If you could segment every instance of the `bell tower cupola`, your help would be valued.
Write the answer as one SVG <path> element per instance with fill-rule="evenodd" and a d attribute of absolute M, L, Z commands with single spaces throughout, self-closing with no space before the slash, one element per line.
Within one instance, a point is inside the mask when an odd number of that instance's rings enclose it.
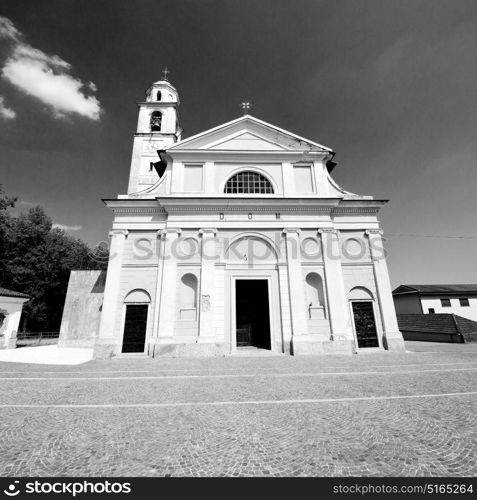
<path fill-rule="evenodd" d="M 158 140 L 163 144 L 164 148 L 180 140 L 182 131 L 180 125 L 179 107 L 180 103 L 178 92 L 170 82 L 167 77 L 169 72 L 166 68 L 163 72 L 161 79 L 151 84 L 146 93 L 146 100 L 138 103 L 139 111 L 137 134 L 147 134 Z"/>

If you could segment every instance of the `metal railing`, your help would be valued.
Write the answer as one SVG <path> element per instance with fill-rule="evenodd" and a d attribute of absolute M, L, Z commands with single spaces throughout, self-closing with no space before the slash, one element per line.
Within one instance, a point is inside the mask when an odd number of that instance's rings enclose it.
<path fill-rule="evenodd" d="M 17 332 L 17 347 L 26 346 L 42 345 L 46 345 L 57 344 L 59 338 L 60 332 Z"/>

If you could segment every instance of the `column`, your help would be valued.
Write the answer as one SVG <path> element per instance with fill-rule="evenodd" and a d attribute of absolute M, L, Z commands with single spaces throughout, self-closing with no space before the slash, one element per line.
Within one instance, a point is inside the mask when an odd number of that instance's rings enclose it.
<path fill-rule="evenodd" d="M 290 355 L 290 350 L 292 337 L 290 307 L 289 286 L 288 282 L 287 267 L 288 267 L 286 263 L 280 263 L 277 265 L 278 269 L 278 276 L 280 299 L 281 322 L 284 352 Z"/>
<path fill-rule="evenodd" d="M 154 311 L 152 331 L 151 337 L 148 341 L 148 346 L 147 351 L 148 355 L 153 356 L 154 352 L 154 346 L 157 341 L 159 326 L 158 328 L 161 292 L 162 278 L 164 266 L 164 259 L 163 259 L 165 244 L 165 238 L 163 238 L 162 228 L 156 232 L 157 244 L 156 248 L 157 262 L 157 268 L 155 292 L 153 299 L 154 303 Z"/>
<path fill-rule="evenodd" d="M 283 232 L 286 238 L 286 249 L 288 273 L 288 279 L 292 336 L 292 342 L 294 351 L 298 340 L 297 337 L 308 334 L 308 329 L 305 306 L 305 295 L 301 263 L 299 229 L 291 228 L 285 228 Z"/>
<path fill-rule="evenodd" d="M 124 247 L 128 234 L 128 230 L 113 230 L 108 234 L 111 238 L 108 266 L 104 293 L 99 334 L 94 350 L 94 358 L 107 358 L 112 356 L 119 342 L 120 332 L 116 331 L 117 318 L 120 313 L 118 306 L 121 274 Z"/>
<path fill-rule="evenodd" d="M 369 229 L 364 232 L 368 237 L 372 261 L 380 311 L 383 325 L 383 343 L 385 348 L 389 350 L 405 350 L 403 338 L 398 326 L 387 265 L 385 251 L 382 239 L 382 230 L 378 229 Z"/>
<path fill-rule="evenodd" d="M 348 302 L 344 285 L 344 280 L 341 263 L 341 258 L 339 240 L 339 234 L 337 230 L 333 228 L 322 228 L 317 231 L 321 237 L 322 251 L 326 284 L 326 291 L 328 303 L 328 310 L 332 340 L 336 342 L 347 343 L 352 349 L 353 339 L 353 334 L 350 321 L 350 316 Z"/>
<path fill-rule="evenodd" d="M 201 239 L 201 272 L 200 279 L 199 310 L 199 335 L 198 342 L 212 342 L 215 340 L 213 307 L 214 303 L 215 275 L 216 245 L 216 239 L 217 229 L 209 228 L 204 228 L 199 231 Z"/>
<path fill-rule="evenodd" d="M 177 263 L 175 254 L 176 250 L 176 242 L 182 231 L 177 228 L 167 228 L 162 231 L 161 235 L 164 241 L 162 246 L 163 250 L 161 258 L 163 262 L 162 279 L 160 285 L 160 289 L 159 312 L 157 324 L 157 339 L 155 349 L 155 354 L 158 349 L 157 344 L 163 344 L 172 343 L 176 313 L 177 277 Z"/>

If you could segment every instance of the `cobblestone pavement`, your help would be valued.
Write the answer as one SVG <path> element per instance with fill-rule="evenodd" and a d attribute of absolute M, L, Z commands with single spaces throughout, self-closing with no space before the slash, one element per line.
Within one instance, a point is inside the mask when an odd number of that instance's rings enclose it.
<path fill-rule="evenodd" d="M 281 356 L 192 359 L 151 359 L 134 357 L 92 362 L 77 366 L 53 366 L 0 363 L 0 474 L 15 476 L 170 476 L 475 476 L 477 472 L 477 382 L 477 345 L 445 345 L 408 343 L 409 353 L 368 353 L 356 356 L 290 357 Z"/>

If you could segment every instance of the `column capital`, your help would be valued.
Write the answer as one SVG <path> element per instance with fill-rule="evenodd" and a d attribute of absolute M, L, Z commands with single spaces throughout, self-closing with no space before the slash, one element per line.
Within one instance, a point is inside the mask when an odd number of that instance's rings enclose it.
<path fill-rule="evenodd" d="M 126 229 L 114 229 L 109 232 L 109 237 L 111 237 L 124 236 L 126 239 L 128 235 L 128 230 Z"/>
<path fill-rule="evenodd" d="M 177 234 L 179 237 L 182 231 L 180 228 L 165 228 L 160 231 L 160 233 L 161 237 L 166 238 L 167 236 L 167 234 Z"/>
<path fill-rule="evenodd" d="M 319 228 L 318 230 L 318 234 L 322 235 L 323 234 L 330 234 L 338 236 L 339 234 L 339 230 L 335 228 Z"/>
<path fill-rule="evenodd" d="M 284 228 L 282 231 L 283 234 L 291 234 L 295 233 L 298 235 L 302 234 L 301 233 L 301 229 L 297 228 Z"/>
<path fill-rule="evenodd" d="M 205 236 L 203 235 L 207 234 L 213 234 L 215 237 L 217 234 L 217 229 L 215 228 L 201 228 L 199 231 L 199 235 Z"/>
<path fill-rule="evenodd" d="M 365 233 L 368 237 L 372 235 L 383 235 L 383 230 L 381 229 L 367 229 L 366 228 Z"/>

